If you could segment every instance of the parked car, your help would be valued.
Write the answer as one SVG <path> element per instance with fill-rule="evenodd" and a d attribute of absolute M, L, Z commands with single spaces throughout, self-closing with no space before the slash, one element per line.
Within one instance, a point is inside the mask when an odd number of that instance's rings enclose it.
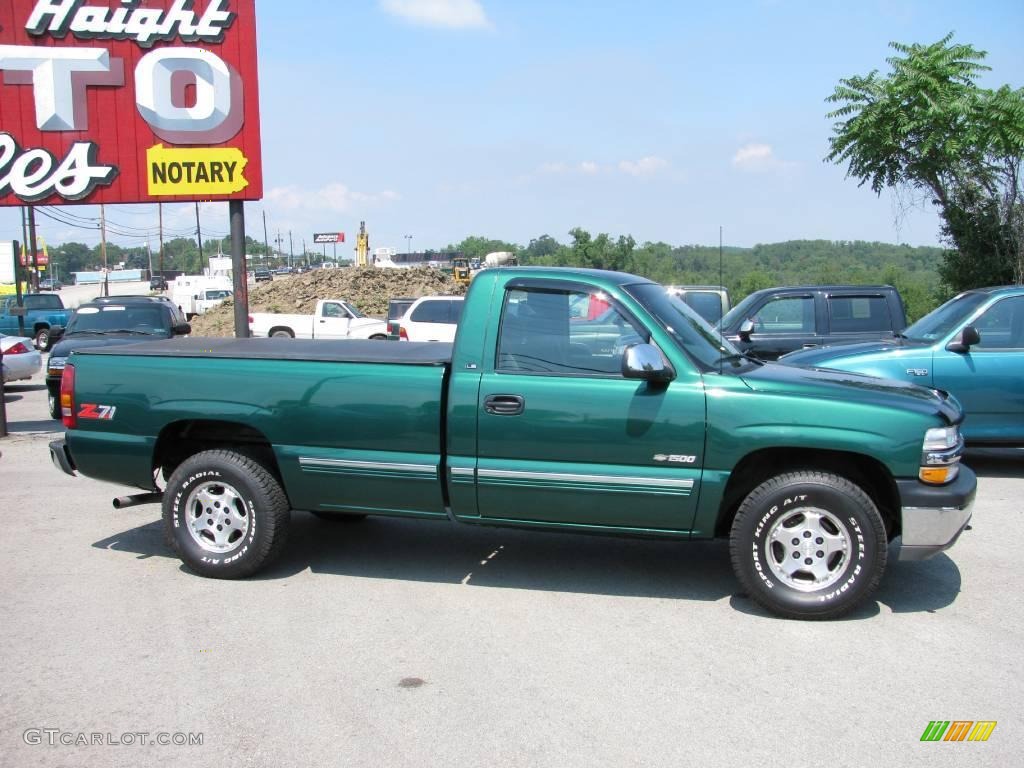
<path fill-rule="evenodd" d="M 241 578 L 256 573 L 284 549 L 292 510 L 308 510 L 325 517 L 377 515 L 525 529 L 631 535 L 678 540 L 727 538 L 734 571 L 744 592 L 776 614 L 793 618 L 833 618 L 861 605 L 883 578 L 889 556 L 923 560 L 951 547 L 968 524 L 977 485 L 972 469 L 961 464 L 960 406 L 946 395 L 908 383 L 752 361 L 715 337 L 703 320 L 664 287 L 633 275 L 592 270 L 507 268 L 484 270 L 471 282 L 455 344 L 272 339 L 186 339 L 78 352 L 63 372 L 64 435 L 50 444 L 51 456 L 62 470 L 144 491 L 118 500 L 118 507 L 162 501 L 165 537 L 190 570 L 212 578 Z M 600 295 L 617 315 L 599 321 L 635 343 L 622 347 L 570 317 L 580 295 Z M 909 582 L 912 568 L 888 577 Z"/>
<path fill-rule="evenodd" d="M 1024 286 L 972 290 L 959 295 L 913 324 L 895 339 L 871 343 L 822 348 L 789 354 L 780 359 L 781 363 L 849 371 L 893 379 L 902 379 L 949 392 L 960 401 L 967 413 L 962 431 L 967 444 L 1024 446 Z"/>
<path fill-rule="evenodd" d="M 178 308 L 166 297 L 132 296 L 128 297 L 104 297 L 82 305 L 76 309 L 66 328 L 54 327 L 52 331 L 54 342 L 47 366 L 48 411 L 53 419 L 61 419 L 60 390 L 61 377 L 69 356 L 74 352 L 89 348 L 123 345 L 155 338 L 165 339 L 191 333 L 191 328 Z"/>
<path fill-rule="evenodd" d="M 435 341 L 450 342 L 454 341 L 458 323 L 461 315 L 465 299 L 463 296 L 432 296 L 420 298 L 413 302 L 399 322 L 398 339 L 405 341 Z"/>
<path fill-rule="evenodd" d="M 39 281 L 39 291 L 57 291 L 63 289 L 63 284 L 57 278 L 45 278 Z"/>
<path fill-rule="evenodd" d="M 763 360 L 774 360 L 787 352 L 831 344 L 848 343 L 891 338 L 907 326 L 903 301 L 893 286 L 824 285 L 820 286 L 779 287 L 756 291 L 745 298 L 724 316 L 715 328 L 743 352 Z"/>
<path fill-rule="evenodd" d="M 718 323 L 731 306 L 728 290 L 722 286 L 674 285 L 667 286 L 670 291 L 678 296 L 699 315 L 709 323 L 713 325 Z"/>
<path fill-rule="evenodd" d="M 51 293 L 47 294 L 27 294 L 22 297 L 22 307 L 18 307 L 17 297 L 13 296 L 0 296 L 0 333 L 14 335 L 20 333 L 19 313 L 24 317 L 24 332 L 32 336 L 35 348 L 44 351 L 50 348 L 50 328 L 66 325 L 71 315 L 71 310 L 65 308 L 60 296 Z"/>
<path fill-rule="evenodd" d="M 2 378 L 4 383 L 29 379 L 42 370 L 42 354 L 34 348 L 33 340 L 27 337 L 11 336 L 0 336 L 0 348 L 3 352 L 3 361 Z"/>
<path fill-rule="evenodd" d="M 162 276 L 153 276 L 150 280 L 150 290 L 164 291 L 168 289 L 168 281 Z"/>
<path fill-rule="evenodd" d="M 269 269 L 263 268 L 257 268 L 253 270 L 254 282 L 273 281 L 273 275 Z"/>

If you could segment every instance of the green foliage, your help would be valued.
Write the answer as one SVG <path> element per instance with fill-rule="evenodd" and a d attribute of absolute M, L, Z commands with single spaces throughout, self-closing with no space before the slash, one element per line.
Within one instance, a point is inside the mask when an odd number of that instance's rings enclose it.
<path fill-rule="evenodd" d="M 479 236 L 469 236 L 459 243 L 448 245 L 444 250 L 448 252 L 458 252 L 470 259 L 483 259 L 488 253 L 502 251 L 518 252 L 521 248 L 514 244 L 499 240 L 494 240 Z"/>
<path fill-rule="evenodd" d="M 727 247 L 722 250 L 720 272 L 718 247 L 693 245 L 674 246 L 661 242 L 638 244 L 629 236 L 614 238 L 607 234 L 592 235 L 579 227 L 570 232 L 571 244 L 563 245 L 546 235 L 531 242 L 531 246 L 545 238 L 542 249 L 528 247 L 520 251 L 521 263 L 531 265 L 588 267 L 620 270 L 640 275 L 664 284 L 725 284 L 734 302 L 755 290 L 780 285 L 836 283 L 870 284 L 885 283 L 895 285 L 903 294 L 909 315 L 915 320 L 937 306 L 940 289 L 937 268 L 945 251 L 936 247 L 914 247 L 873 242 L 792 241 L 745 248 Z"/>
<path fill-rule="evenodd" d="M 890 43 L 898 55 L 886 59 L 892 70 L 884 77 L 874 70 L 867 75 L 842 79 L 827 101 L 841 106 L 827 115 L 836 119 L 826 161 L 847 165 L 847 174 L 878 193 L 887 188 L 898 188 L 924 195 L 937 206 L 944 222 L 942 233 L 954 250 L 947 253 L 942 277 L 948 289 L 959 290 L 983 284 L 1024 281 L 1024 208 L 1020 175 L 1024 146 L 1024 89 L 999 88 L 993 91 L 977 87 L 976 80 L 988 67 L 980 63 L 987 55 L 969 45 L 952 43 L 952 34 L 930 45 Z"/>

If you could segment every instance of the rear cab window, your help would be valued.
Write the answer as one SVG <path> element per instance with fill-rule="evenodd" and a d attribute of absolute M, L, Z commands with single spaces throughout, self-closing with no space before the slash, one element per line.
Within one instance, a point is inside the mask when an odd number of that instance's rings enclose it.
<path fill-rule="evenodd" d="M 419 306 L 414 309 L 410 318 L 410 322 L 448 324 L 457 323 L 462 311 L 463 301 L 455 301 L 448 299 L 437 299 L 422 302 Z"/>
<path fill-rule="evenodd" d="M 888 302 L 883 295 L 849 295 L 847 296 L 828 296 L 826 301 L 829 315 L 831 334 L 889 331 L 894 330 Z"/>

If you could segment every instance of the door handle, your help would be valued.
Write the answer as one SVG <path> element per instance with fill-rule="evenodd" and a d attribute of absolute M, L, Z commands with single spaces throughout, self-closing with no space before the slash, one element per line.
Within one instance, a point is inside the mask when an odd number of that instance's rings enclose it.
<path fill-rule="evenodd" d="M 818 345 L 814 343 L 806 343 L 802 345 L 802 349 L 807 349 L 816 348 Z"/>
<path fill-rule="evenodd" d="M 502 394 L 488 395 L 484 401 L 484 408 L 487 413 L 495 415 L 510 416 L 520 415 L 524 412 L 525 406 L 525 400 L 522 396 Z"/>

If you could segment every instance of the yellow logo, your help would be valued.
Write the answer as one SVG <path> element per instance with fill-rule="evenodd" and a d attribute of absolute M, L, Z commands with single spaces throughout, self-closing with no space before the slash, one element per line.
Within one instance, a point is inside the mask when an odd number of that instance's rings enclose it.
<path fill-rule="evenodd" d="M 225 195 L 239 192 L 249 185 L 242 173 L 249 161 L 238 148 L 166 148 L 161 144 L 147 149 L 147 168 L 148 194 L 153 196 L 201 195 L 206 196 Z"/>

